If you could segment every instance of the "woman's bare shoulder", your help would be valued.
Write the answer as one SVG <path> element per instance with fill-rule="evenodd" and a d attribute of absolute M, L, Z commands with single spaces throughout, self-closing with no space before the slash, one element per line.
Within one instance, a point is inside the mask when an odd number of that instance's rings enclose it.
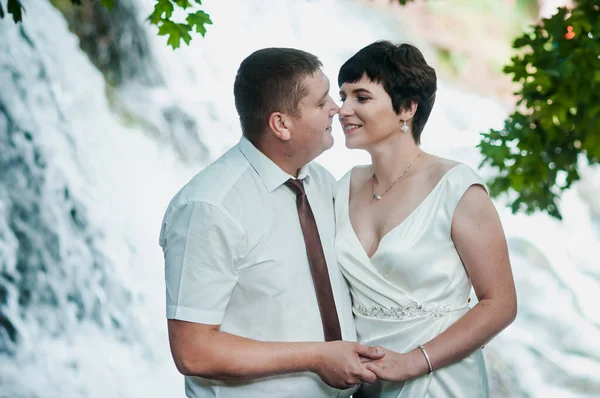
<path fill-rule="evenodd" d="M 370 165 L 357 165 L 359 166 L 354 166 L 351 172 L 351 181 L 354 182 L 363 182 L 372 176 L 372 166 Z"/>
<path fill-rule="evenodd" d="M 426 178 L 432 185 L 436 185 L 447 173 L 455 167 L 461 164 L 461 163 L 453 160 L 439 157 L 438 156 L 430 155 L 426 168 Z"/>
<path fill-rule="evenodd" d="M 359 165 L 352 168 L 350 180 L 351 191 L 359 190 L 367 181 L 372 175 L 372 165 Z"/>

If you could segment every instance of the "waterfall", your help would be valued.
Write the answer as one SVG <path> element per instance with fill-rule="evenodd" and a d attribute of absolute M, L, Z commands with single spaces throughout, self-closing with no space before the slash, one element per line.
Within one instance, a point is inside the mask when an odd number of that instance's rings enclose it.
<path fill-rule="evenodd" d="M 153 6 L 151 1 L 123 0 L 113 16 L 119 66 L 100 71 L 84 51 L 62 14 L 45 0 L 30 0 L 21 26 L 8 19 L 0 21 L 0 273 L 0 398 L 65 397 L 160 397 L 183 396 L 183 377 L 177 373 L 169 353 L 165 319 L 163 259 L 158 240 L 161 218 L 170 199 L 185 182 L 239 139 L 240 133 L 233 100 L 233 83 L 239 62 L 257 48 L 272 46 L 298 47 L 320 56 L 330 80 L 333 99 L 337 98 L 336 76 L 340 65 L 362 46 L 380 38 L 416 43 L 435 67 L 435 51 L 403 30 L 393 15 L 351 0 L 203 1 L 203 7 L 214 21 L 205 38 L 196 37 L 189 46 L 173 52 L 144 20 Z M 590 397 L 600 395 L 600 313 L 596 307 L 600 270 L 597 266 L 600 255 L 600 172 L 582 164 L 582 179 L 561 201 L 562 223 L 542 214 L 512 216 L 501 199 L 496 202 L 509 244 L 519 301 L 518 320 L 484 348 L 494 397 Z M 475 147 L 481 132 L 501 127 L 510 110 L 491 98 L 466 92 L 447 81 L 440 81 L 437 101 L 421 140 L 426 151 L 477 167 L 482 159 Z M 334 123 L 335 146 L 317 159 L 339 178 L 353 165 L 370 161 L 365 153 L 345 149 L 340 126 Z M 481 175 L 491 177 L 493 170 L 483 168 Z"/>

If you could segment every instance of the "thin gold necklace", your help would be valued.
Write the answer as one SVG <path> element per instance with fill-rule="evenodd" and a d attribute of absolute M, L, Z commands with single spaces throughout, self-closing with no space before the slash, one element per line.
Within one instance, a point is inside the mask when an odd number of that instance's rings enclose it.
<path fill-rule="evenodd" d="M 415 157 L 401 175 L 395 180 L 392 183 L 381 195 L 376 194 L 374 190 L 375 182 L 376 184 L 377 180 L 375 173 L 373 173 L 372 180 L 373 180 L 372 185 L 372 196 L 370 202 L 371 205 L 375 199 L 377 201 L 381 200 L 384 195 L 389 192 L 392 187 L 407 173 L 416 161 L 423 153 L 422 151 L 420 154 Z"/>

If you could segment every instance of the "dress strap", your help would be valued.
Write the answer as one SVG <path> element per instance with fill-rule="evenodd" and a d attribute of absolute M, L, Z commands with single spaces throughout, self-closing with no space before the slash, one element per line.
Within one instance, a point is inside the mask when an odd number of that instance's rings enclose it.
<path fill-rule="evenodd" d="M 445 193 L 448 195 L 445 203 L 447 211 L 450 221 L 458 204 L 468 189 L 473 185 L 481 185 L 489 195 L 489 191 L 482 178 L 470 167 L 464 164 L 458 164 L 453 171 L 451 170 L 452 174 L 447 177 Z"/>

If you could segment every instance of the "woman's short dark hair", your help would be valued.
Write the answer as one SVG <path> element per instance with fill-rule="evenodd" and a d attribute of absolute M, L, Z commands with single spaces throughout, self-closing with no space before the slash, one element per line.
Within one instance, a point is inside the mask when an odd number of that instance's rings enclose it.
<path fill-rule="evenodd" d="M 388 41 L 378 41 L 363 48 L 341 66 L 338 76 L 338 84 L 341 88 L 342 83 L 354 83 L 360 80 L 365 74 L 372 82 L 381 83 L 391 99 L 394 110 L 398 114 L 403 110 L 410 107 L 411 102 L 416 102 L 418 106 L 413 120 L 412 133 L 415 143 L 420 144 L 420 136 L 431 112 L 435 99 L 435 95 L 437 88 L 437 82 L 435 70 L 427 64 L 422 54 L 416 47 L 405 43 L 398 45 Z"/>
<path fill-rule="evenodd" d="M 234 85 L 235 106 L 239 115 L 243 135 L 254 143 L 267 128 L 270 115 L 274 112 L 280 112 L 299 117 L 298 103 L 308 93 L 308 89 L 303 83 L 305 78 L 312 75 L 322 67 L 322 62 L 315 56 L 302 50 L 287 48 L 266 48 L 254 52 L 241 63 L 237 73 Z"/>

